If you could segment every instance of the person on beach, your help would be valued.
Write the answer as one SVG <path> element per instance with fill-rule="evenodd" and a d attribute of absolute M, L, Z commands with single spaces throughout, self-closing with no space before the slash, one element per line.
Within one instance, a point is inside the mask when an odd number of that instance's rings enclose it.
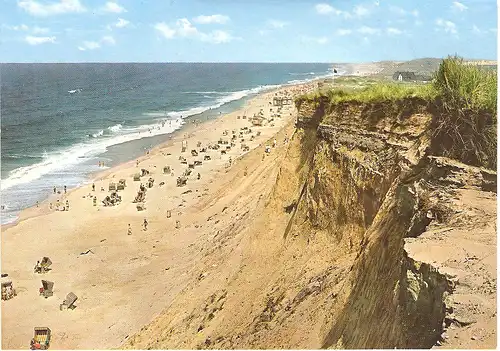
<path fill-rule="evenodd" d="M 144 225 L 144 231 L 146 231 L 147 230 L 148 222 L 146 218 L 144 218 L 143 227 Z"/>
<path fill-rule="evenodd" d="M 95 195 L 93 198 L 93 206 L 96 206 L 97 204 L 97 198 Z"/>
<path fill-rule="evenodd" d="M 92 191 L 95 191 L 95 185 L 93 182 L 92 187 Z"/>
<path fill-rule="evenodd" d="M 137 159 L 136 161 L 136 167 L 140 166 L 139 165 L 139 161 Z"/>
<path fill-rule="evenodd" d="M 55 194 L 56 194 L 57 190 L 55 186 L 54 185 L 53 192 Z"/>
<path fill-rule="evenodd" d="M 197 179 L 200 180 L 201 178 L 201 176 L 199 172 L 197 175 Z"/>
<path fill-rule="evenodd" d="M 67 188 L 65 184 L 64 186 L 64 192 L 66 195 L 67 192 Z"/>
<path fill-rule="evenodd" d="M 277 140 L 275 138 L 273 142 L 273 147 L 275 148 L 277 144 Z"/>
<path fill-rule="evenodd" d="M 128 235 L 132 235 L 132 231 L 131 226 L 132 225 L 128 224 L 128 228 L 127 233 Z"/>
<path fill-rule="evenodd" d="M 70 201 L 66 200 L 66 207 L 68 211 L 69 209 L 69 202 Z"/>
<path fill-rule="evenodd" d="M 36 207 L 39 207 L 39 201 L 36 202 Z"/>

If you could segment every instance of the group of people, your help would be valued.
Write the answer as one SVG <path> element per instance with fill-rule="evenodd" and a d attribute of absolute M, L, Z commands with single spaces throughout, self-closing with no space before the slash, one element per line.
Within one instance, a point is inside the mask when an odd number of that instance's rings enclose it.
<path fill-rule="evenodd" d="M 69 211 L 70 207 L 69 200 L 66 200 L 65 203 L 62 203 L 58 198 L 56 201 L 55 207 L 56 211 Z M 49 204 L 50 211 L 51 210 L 53 209 L 53 205 L 51 201 Z"/>
<path fill-rule="evenodd" d="M 53 188 L 53 193 L 55 194 L 57 193 L 61 193 L 57 191 L 57 187 L 55 185 Z M 63 187 L 64 194 L 68 193 L 67 192 L 67 187 L 65 184 Z"/>

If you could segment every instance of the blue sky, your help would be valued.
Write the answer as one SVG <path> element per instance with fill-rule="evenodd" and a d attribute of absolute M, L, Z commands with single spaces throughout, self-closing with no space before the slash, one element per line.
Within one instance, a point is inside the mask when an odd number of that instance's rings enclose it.
<path fill-rule="evenodd" d="M 456 53 L 467 58 L 497 59 L 497 7 L 494 0 L 421 0 L 417 1 L 389 0 L 333 0 L 329 1 L 271 0 L 232 1 L 228 0 L 200 1 L 188 0 L 0 0 L 0 62 L 234 62 L 364 62 L 386 60 L 404 60 L 423 57 L 442 57 Z"/>

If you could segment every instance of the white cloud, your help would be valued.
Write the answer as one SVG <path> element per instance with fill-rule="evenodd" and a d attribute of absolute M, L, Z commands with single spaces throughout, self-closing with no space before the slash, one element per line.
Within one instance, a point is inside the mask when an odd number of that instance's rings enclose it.
<path fill-rule="evenodd" d="M 114 27 L 121 28 L 125 27 L 130 24 L 130 22 L 122 18 L 119 18 L 117 22 L 113 25 L 116 26 Z"/>
<path fill-rule="evenodd" d="M 289 23 L 289 22 L 282 21 L 278 20 L 269 20 L 268 23 L 269 26 L 276 29 L 281 29 L 290 24 Z"/>
<path fill-rule="evenodd" d="M 18 7 L 24 10 L 30 14 L 36 16 L 46 16 L 62 14 L 67 13 L 78 13 L 85 12 L 86 8 L 81 4 L 79 0 L 61 0 L 57 2 L 43 4 L 39 2 L 32 0 L 19 0 L 17 3 Z"/>
<path fill-rule="evenodd" d="M 219 14 L 214 14 L 216 15 L 201 15 L 194 18 L 193 20 L 195 23 L 204 24 L 208 24 L 213 23 L 224 24 L 226 23 L 231 19 L 227 16 Z"/>
<path fill-rule="evenodd" d="M 455 23 L 454 23 L 440 18 L 436 20 L 436 25 L 445 32 L 453 34 L 457 34 L 457 29 Z"/>
<path fill-rule="evenodd" d="M 100 48 L 101 46 L 99 42 L 93 41 L 84 41 L 82 46 L 79 46 L 78 49 L 82 51 L 90 50 L 94 50 Z"/>
<path fill-rule="evenodd" d="M 342 36 L 348 35 L 352 33 L 352 30 L 348 29 L 338 29 L 336 32 L 337 35 Z"/>
<path fill-rule="evenodd" d="M 49 32 L 50 31 L 49 28 L 47 28 L 35 26 L 35 27 L 32 28 L 32 32 L 35 34 L 45 34 Z"/>
<path fill-rule="evenodd" d="M 23 24 L 15 26 L 5 25 L 7 24 L 2 24 L 2 27 L 8 29 L 8 30 L 19 31 L 28 31 L 29 29 L 29 27 L 27 25 Z"/>
<path fill-rule="evenodd" d="M 357 5 L 353 8 L 352 12 L 345 11 L 337 9 L 330 5 L 325 3 L 320 3 L 315 5 L 315 9 L 318 14 L 323 15 L 331 15 L 342 16 L 347 19 L 358 18 L 364 17 L 370 15 L 370 9 L 363 5 Z M 376 2 L 373 6 L 379 6 Z"/>
<path fill-rule="evenodd" d="M 157 30 L 166 38 L 169 39 L 175 38 L 174 37 L 176 33 L 176 30 L 171 28 L 166 24 L 163 22 L 159 23 L 158 23 L 153 27 Z"/>
<path fill-rule="evenodd" d="M 356 5 L 353 11 L 356 16 L 361 17 L 369 15 L 370 13 L 369 9 L 361 5 Z"/>
<path fill-rule="evenodd" d="M 468 8 L 467 6 L 462 3 L 461 3 L 457 1 L 453 1 L 452 8 L 452 9 L 457 10 L 461 12 L 467 10 Z"/>
<path fill-rule="evenodd" d="M 116 44 L 116 43 L 115 39 L 111 36 L 103 36 L 101 39 L 101 43 L 104 43 L 112 45 Z"/>
<path fill-rule="evenodd" d="M 31 28 L 28 26 L 24 24 L 19 25 L 15 26 L 11 26 L 3 24 L 2 27 L 8 29 L 8 30 L 19 31 L 31 32 L 33 34 L 45 34 L 49 32 L 50 32 L 49 28 L 45 28 L 36 26 Z"/>
<path fill-rule="evenodd" d="M 78 46 L 78 49 L 81 51 L 93 50 L 101 48 L 103 44 L 109 45 L 113 45 L 117 43 L 116 42 L 115 39 L 111 36 L 104 36 L 98 41 L 84 41 L 81 46 Z"/>
<path fill-rule="evenodd" d="M 215 30 L 208 33 L 201 32 L 194 26 L 193 26 L 189 20 L 185 18 L 182 18 L 177 20 L 174 27 L 170 26 L 163 22 L 155 24 L 154 28 L 159 31 L 162 36 L 168 39 L 172 39 L 176 37 L 180 37 L 197 39 L 206 42 L 215 43 L 213 44 L 227 43 L 233 40 L 238 39 L 242 39 L 234 37 L 229 33 L 221 30 Z"/>
<path fill-rule="evenodd" d="M 181 36 L 185 37 L 194 36 L 198 34 L 198 32 L 197 28 L 192 25 L 189 20 L 185 18 L 181 18 L 176 21 L 177 29 L 177 33 Z"/>
<path fill-rule="evenodd" d="M 391 35 L 399 35 L 403 33 L 404 32 L 396 28 L 390 27 L 386 29 L 387 33 Z"/>
<path fill-rule="evenodd" d="M 492 33 L 496 33 L 497 32 L 497 28 L 483 29 L 481 29 L 475 25 L 473 25 L 472 28 L 472 32 L 475 34 L 479 35 L 486 34 L 490 32 Z"/>
<path fill-rule="evenodd" d="M 25 40 L 28 44 L 33 45 L 38 45 L 46 43 L 55 43 L 56 38 L 55 36 L 47 37 L 31 36 L 29 35 L 25 37 Z"/>
<path fill-rule="evenodd" d="M 302 36 L 301 39 L 304 42 L 313 43 L 322 45 L 328 43 L 328 38 L 324 37 L 325 36 L 320 37 L 316 37 Z"/>
<path fill-rule="evenodd" d="M 411 11 L 408 11 L 402 8 L 395 6 L 390 6 L 389 9 L 392 13 L 402 16 L 413 15 L 414 17 L 418 17 L 419 15 L 419 11 L 415 9 Z"/>
<path fill-rule="evenodd" d="M 324 3 L 320 3 L 315 5 L 315 8 L 318 13 L 323 15 L 332 13 L 339 10 L 337 10 L 329 5 Z"/>
<path fill-rule="evenodd" d="M 349 12 L 340 10 L 337 9 L 328 4 L 324 3 L 320 3 L 320 4 L 315 5 L 315 9 L 318 14 L 322 15 L 326 15 L 333 14 L 337 16 L 343 16 L 346 18 L 352 18 L 352 16 Z"/>
<path fill-rule="evenodd" d="M 366 26 L 362 26 L 362 27 L 358 29 L 358 32 L 362 34 L 372 35 L 379 34 L 380 34 L 380 29 L 370 27 Z"/>
<path fill-rule="evenodd" d="M 103 7 L 100 9 L 104 12 L 115 13 L 120 13 L 127 12 L 127 10 L 126 9 L 115 2 L 107 2 L 104 7 Z"/>
<path fill-rule="evenodd" d="M 220 30 L 215 30 L 210 33 L 206 34 L 204 33 L 200 33 L 200 39 L 203 41 L 213 43 L 215 44 L 228 43 L 237 38 L 232 37 L 230 33 Z"/>

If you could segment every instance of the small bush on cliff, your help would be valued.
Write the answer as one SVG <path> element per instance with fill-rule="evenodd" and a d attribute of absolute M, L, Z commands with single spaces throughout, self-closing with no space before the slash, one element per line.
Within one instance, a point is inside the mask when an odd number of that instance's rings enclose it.
<path fill-rule="evenodd" d="M 465 162 L 496 169 L 497 129 L 497 78 L 496 71 L 487 70 L 474 66 L 464 64 L 462 59 L 456 56 L 444 59 L 435 75 L 433 83 L 434 88 L 438 93 L 443 112 L 437 116 L 434 132 L 435 148 L 441 151 L 443 155 L 461 160 Z"/>

